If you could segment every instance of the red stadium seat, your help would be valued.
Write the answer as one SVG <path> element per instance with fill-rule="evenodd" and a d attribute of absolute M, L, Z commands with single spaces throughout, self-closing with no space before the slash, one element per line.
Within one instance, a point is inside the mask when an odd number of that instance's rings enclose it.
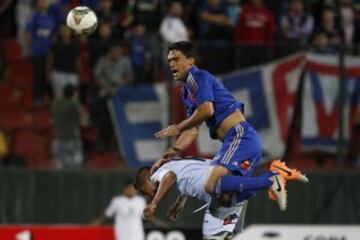
<path fill-rule="evenodd" d="M 51 131 L 52 129 L 51 119 L 50 114 L 50 110 L 46 108 L 40 108 L 42 109 L 37 109 L 32 113 L 34 113 L 33 120 L 34 126 L 37 131 L 42 132 Z"/>
<path fill-rule="evenodd" d="M 110 151 L 105 154 L 103 153 L 92 153 L 87 157 L 87 161 L 86 165 L 88 169 L 112 169 L 118 165 L 119 163 L 119 158 L 117 152 L 113 150 L 114 151 Z"/>
<path fill-rule="evenodd" d="M 30 129 L 32 126 L 32 122 L 33 122 L 31 113 L 15 109 L 4 109 L 7 111 L 3 111 L 0 113 L 0 117 L 2 120 L 2 125 L 5 131 L 8 132 L 12 132 L 16 130 L 23 129 Z"/>
<path fill-rule="evenodd" d="M 22 51 L 20 46 L 16 40 L 6 40 L 4 44 L 4 57 L 6 62 L 9 63 L 17 60 L 21 58 L 22 56 Z"/>
<path fill-rule="evenodd" d="M 0 85 L 0 111 L 6 111 L 6 109 L 16 109 L 21 107 L 22 103 L 22 93 L 21 89 L 17 88 L 10 84 L 6 83 Z"/>
<path fill-rule="evenodd" d="M 10 63 L 7 66 L 7 78 L 10 83 L 20 88 L 25 89 L 32 89 L 32 68 L 30 62 L 24 59 L 20 59 Z"/>
<path fill-rule="evenodd" d="M 28 129 L 29 130 L 20 130 L 15 133 L 14 138 L 14 151 L 24 157 L 28 166 L 35 168 L 40 168 L 49 166 L 51 163 L 48 149 L 45 148 L 44 139 L 43 141 L 42 137 L 32 130 Z"/>

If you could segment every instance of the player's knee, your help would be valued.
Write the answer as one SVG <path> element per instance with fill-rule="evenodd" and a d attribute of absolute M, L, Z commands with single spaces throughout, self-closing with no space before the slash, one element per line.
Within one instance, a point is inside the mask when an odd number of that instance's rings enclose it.
<path fill-rule="evenodd" d="M 206 183 L 204 187 L 206 192 L 210 194 L 212 194 L 214 191 L 214 184 L 207 182 L 209 183 Z"/>

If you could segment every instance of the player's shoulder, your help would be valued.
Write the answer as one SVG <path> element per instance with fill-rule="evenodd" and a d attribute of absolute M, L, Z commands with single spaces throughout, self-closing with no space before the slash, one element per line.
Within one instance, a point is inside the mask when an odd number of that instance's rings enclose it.
<path fill-rule="evenodd" d="M 208 81 L 214 81 L 216 77 L 209 72 L 203 69 L 197 68 L 198 67 L 193 67 L 190 72 L 189 74 L 189 78 L 195 80 L 195 82 Z"/>
<path fill-rule="evenodd" d="M 210 74 L 210 73 L 203 69 L 201 69 L 195 66 L 193 66 L 190 70 L 189 77 L 202 78 L 207 77 L 212 74 Z"/>
<path fill-rule="evenodd" d="M 117 195 L 119 196 L 114 196 L 111 201 L 114 202 L 119 202 L 123 201 L 123 200 L 125 197 L 121 195 Z"/>

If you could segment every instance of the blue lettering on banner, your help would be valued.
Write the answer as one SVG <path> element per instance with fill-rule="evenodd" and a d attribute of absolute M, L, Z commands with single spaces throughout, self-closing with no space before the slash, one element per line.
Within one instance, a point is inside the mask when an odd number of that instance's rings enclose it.
<path fill-rule="evenodd" d="M 151 121 L 132 123 L 128 120 L 128 116 L 126 116 L 126 105 L 130 103 L 143 102 L 158 102 L 159 100 L 154 87 L 150 85 L 139 85 L 135 86 L 125 86 L 119 89 L 116 94 L 112 99 L 115 109 L 115 115 L 116 119 L 113 120 L 118 124 L 118 129 L 113 129 L 117 132 L 117 136 L 119 144 L 126 160 L 130 166 L 135 167 L 142 165 L 142 163 L 140 163 L 136 152 L 135 145 L 136 140 L 141 140 L 154 139 L 154 133 L 159 130 L 162 126 L 160 121 Z M 155 112 L 152 114 L 163 114 L 160 112 Z M 155 159 L 149 159 L 152 161 Z"/>
<path fill-rule="evenodd" d="M 225 76 L 223 79 L 223 83 L 226 88 L 233 92 L 243 89 L 249 91 L 250 95 L 250 102 L 245 102 L 245 113 L 247 106 L 251 105 L 253 111 L 251 116 L 247 117 L 247 121 L 249 121 L 257 130 L 263 129 L 269 127 L 269 117 L 265 97 L 266 99 L 263 82 L 262 72 L 260 68 L 252 71 L 241 73 L 237 73 Z"/>

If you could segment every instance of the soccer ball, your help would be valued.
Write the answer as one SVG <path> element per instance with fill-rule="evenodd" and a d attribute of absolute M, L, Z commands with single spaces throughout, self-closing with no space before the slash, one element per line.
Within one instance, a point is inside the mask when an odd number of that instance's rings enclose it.
<path fill-rule="evenodd" d="M 75 34 L 82 35 L 88 35 L 94 32 L 96 29 L 98 25 L 98 20 L 96 15 L 95 12 L 88 7 L 84 6 L 80 6 L 73 8 L 68 14 L 66 20 L 67 26 L 75 32 Z"/>

